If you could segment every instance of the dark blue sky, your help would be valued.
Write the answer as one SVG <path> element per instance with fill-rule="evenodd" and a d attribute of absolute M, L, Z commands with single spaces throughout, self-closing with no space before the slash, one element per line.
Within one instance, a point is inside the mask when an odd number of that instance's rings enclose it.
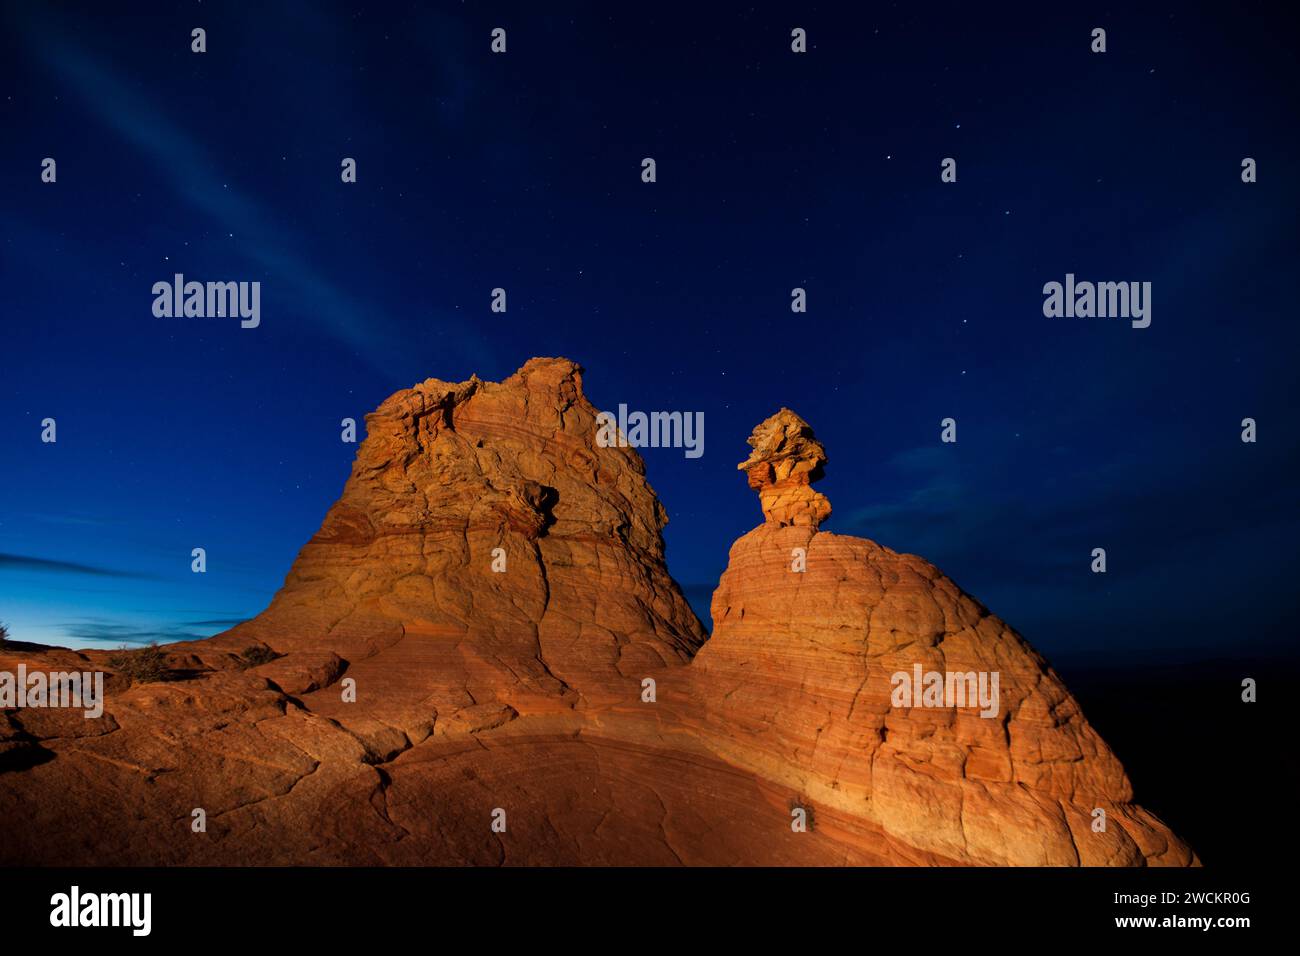
<path fill-rule="evenodd" d="M 736 466 L 752 426 L 784 404 L 808 418 L 831 455 L 822 489 L 836 509 L 826 527 L 927 556 L 1052 658 L 1177 649 L 1186 657 L 1271 650 L 1293 640 L 1297 526 L 1296 105 L 1293 35 L 1263 6 L 987 10 L 983 5 L 576 5 L 563 17 L 500 4 L 203 4 L 4 4 L 0 27 L 0 615 L 19 639 L 80 644 L 205 636 L 261 610 L 343 486 L 355 447 L 339 442 L 339 425 L 422 378 L 506 377 L 532 355 L 565 355 L 585 365 L 587 392 L 598 407 L 705 412 L 705 456 L 646 449 L 649 477 L 667 506 L 670 569 L 703 610 L 733 541 L 762 517 Z M 234 319 L 155 319 L 151 286 L 178 271 L 193 279 L 261 281 L 261 327 L 244 331 Z M 1043 317 L 1042 286 L 1070 272 L 1082 279 L 1152 281 L 1152 323 Z M 809 314 L 790 313 L 791 287 L 808 288 Z M 1091 548 L 1107 548 L 1108 574 L 1089 573 Z M 957 419 L 958 444 L 939 444 L 939 421 Z M 208 549 L 208 574 L 189 573 L 194 546 Z M 793 26 L 808 30 L 809 53 L 789 52 Z M 1240 182 L 1242 157 L 1258 159 L 1259 183 Z M 40 443 L 40 420 L 58 420 L 58 444 Z M 1244 416 L 1259 421 L 1258 444 L 1239 441 Z M 488 50 L 494 26 L 509 31 L 505 56 Z M 358 183 L 340 183 L 342 157 L 358 160 Z M 1108 53 L 1088 51 L 1094 26 L 1107 28 Z M 940 183 L 939 162 L 957 158 L 958 183 Z M 495 286 L 509 291 L 506 315 L 488 310 Z M 208 53 L 189 52 L 194 26 L 207 29 Z M 57 159 L 58 183 L 40 183 L 40 161 Z M 657 159 L 658 182 L 640 182 L 644 156 Z"/>

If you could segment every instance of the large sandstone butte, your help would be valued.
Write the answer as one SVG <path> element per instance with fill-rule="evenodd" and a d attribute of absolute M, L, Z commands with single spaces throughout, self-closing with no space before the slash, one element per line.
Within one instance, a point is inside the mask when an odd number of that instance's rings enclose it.
<path fill-rule="evenodd" d="M 712 604 L 715 632 L 707 638 L 664 565 L 664 514 L 634 450 L 597 446 L 596 410 L 582 393 L 580 368 L 564 359 L 534 359 L 503 383 L 428 381 L 392 396 L 371 416 L 348 483 L 265 612 L 221 636 L 168 647 L 173 679 L 141 684 L 111 670 L 108 653 L 12 645 L 0 649 L 0 670 L 110 670 L 104 718 L 87 720 L 74 710 L 9 709 L 0 720 L 0 864 L 790 864 L 1185 865 L 1197 862 L 1189 848 L 1133 800 L 1125 772 L 1049 667 L 1022 639 L 924 560 L 818 529 L 831 504 L 812 489 L 827 456 L 805 421 L 785 408 L 755 429 L 745 470 L 766 521 L 736 542 Z M 999 715 L 981 718 L 977 706 L 909 707 L 891 702 L 891 674 L 922 670 L 1000 674 Z M 252 646 L 280 656 L 251 668 L 241 656 Z M 1105 831 L 1092 830 L 1095 809 L 1106 811 Z M 203 809 L 207 828 L 195 833 L 194 810 Z M 505 832 L 490 824 L 504 810 Z"/>

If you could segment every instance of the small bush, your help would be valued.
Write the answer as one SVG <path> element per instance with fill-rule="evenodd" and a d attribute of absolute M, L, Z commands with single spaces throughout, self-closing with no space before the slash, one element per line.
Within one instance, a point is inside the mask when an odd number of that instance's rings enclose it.
<path fill-rule="evenodd" d="M 253 645 L 244 649 L 241 655 L 242 664 L 245 669 L 254 667 L 271 662 L 280 656 L 264 645 Z"/>
<path fill-rule="evenodd" d="M 8 631 L 6 626 L 2 623 L 0 623 L 0 647 L 5 646 L 8 636 Z"/>
<path fill-rule="evenodd" d="M 109 658 L 109 664 L 114 670 L 136 682 L 152 682 L 165 680 L 169 672 L 167 657 L 157 643 L 155 642 L 139 649 L 120 648 L 118 653 Z"/>

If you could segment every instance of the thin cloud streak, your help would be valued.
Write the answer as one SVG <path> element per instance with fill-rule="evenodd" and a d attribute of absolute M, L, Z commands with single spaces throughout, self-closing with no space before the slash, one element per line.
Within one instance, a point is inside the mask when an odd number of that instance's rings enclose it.
<path fill-rule="evenodd" d="M 250 258 L 292 287 L 296 310 L 301 314 L 320 317 L 340 342 L 364 358 L 376 371 L 387 372 L 402 356 L 395 337 L 390 333 L 391 325 L 370 302 L 364 308 L 333 283 L 298 250 L 295 243 L 258 204 L 223 182 L 212 159 L 177 127 L 166 119 L 160 107 L 146 102 L 112 72 L 63 38 L 48 38 L 31 46 L 45 52 L 45 63 L 81 96 L 100 120 L 156 163 L 178 194 L 198 210 L 216 220 L 238 236 L 256 236 L 259 240 L 245 249 Z"/>
<path fill-rule="evenodd" d="M 0 571 L 30 572 L 60 574 L 73 574 L 136 579 L 155 579 L 154 576 L 140 573 L 25 555 L 0 553 Z"/>

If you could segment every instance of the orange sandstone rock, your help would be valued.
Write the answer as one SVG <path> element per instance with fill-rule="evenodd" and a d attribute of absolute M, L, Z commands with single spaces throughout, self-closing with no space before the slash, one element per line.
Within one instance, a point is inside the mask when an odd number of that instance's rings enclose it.
<path fill-rule="evenodd" d="M 0 864 L 297 864 L 1126 865 L 1195 863 L 1188 847 L 1134 802 L 1126 775 L 1050 668 L 1022 639 L 928 563 L 863 540 L 819 531 L 830 503 L 811 488 L 827 458 L 807 423 L 786 408 L 755 429 L 744 470 L 759 496 L 766 522 L 736 542 L 713 602 L 714 636 L 706 637 L 664 564 L 664 513 L 634 449 L 597 446 L 596 410 L 582 393 L 581 369 L 565 359 L 534 359 L 503 383 L 427 381 L 390 397 L 372 416 L 344 490 L 263 614 L 213 639 L 168 646 L 173 680 L 142 685 L 112 671 L 108 653 L 9 644 L 0 648 L 0 669 L 109 670 L 103 718 L 56 710 L 8 709 L 0 721 Z M 997 716 L 971 706 L 918 706 L 897 694 L 893 676 L 920 671 L 999 674 Z M 252 668 L 239 655 L 259 643 L 282 656 Z M 790 825 L 801 808 L 812 824 L 805 833 Z M 494 811 L 506 812 L 506 832 L 490 829 Z M 1097 808 L 1108 815 L 1104 833 L 1091 828 Z"/>
<path fill-rule="evenodd" d="M 758 490 L 765 521 L 781 526 L 809 526 L 815 528 L 832 513 L 828 499 L 811 489 L 811 484 L 821 478 L 827 458 L 822 444 L 813 437 L 812 430 L 804 420 L 786 407 L 754 428 L 748 442 L 753 450 L 748 459 L 736 466 L 747 473 L 750 488 Z"/>
<path fill-rule="evenodd" d="M 706 735 L 722 758 L 877 826 L 897 843 L 944 860 L 973 864 L 1013 865 L 1186 864 L 1194 859 L 1188 847 L 1136 805 L 1124 770 L 1050 667 L 1022 638 L 925 560 L 860 539 L 816 530 L 829 505 L 809 488 L 826 456 L 804 421 L 785 408 L 755 429 L 747 471 L 763 503 L 766 522 L 737 541 L 712 602 L 713 634 L 692 665 L 696 687 L 711 721 Z M 896 675 L 912 678 L 918 668 L 925 674 L 997 677 L 996 712 L 976 706 L 915 706 Z M 1105 832 L 1090 829 L 1097 809 L 1106 813 Z"/>

